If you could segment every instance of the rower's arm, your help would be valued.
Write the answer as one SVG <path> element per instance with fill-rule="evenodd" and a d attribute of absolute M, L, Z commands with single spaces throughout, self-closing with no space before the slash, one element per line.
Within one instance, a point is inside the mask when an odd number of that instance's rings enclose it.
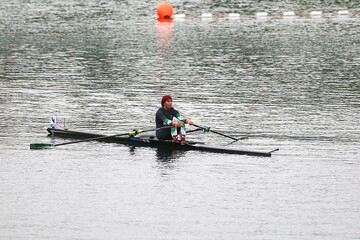
<path fill-rule="evenodd" d="M 177 127 L 182 127 L 182 124 L 175 121 L 172 121 L 168 119 L 166 119 L 163 121 L 165 126 L 166 125 Z"/>
<path fill-rule="evenodd" d="M 172 121 L 170 119 L 166 118 L 163 120 L 163 124 L 166 125 L 172 125 Z"/>
<path fill-rule="evenodd" d="M 192 121 L 183 117 L 182 117 L 180 113 L 178 113 L 174 116 L 181 121 L 190 125 L 194 124 L 192 122 Z"/>

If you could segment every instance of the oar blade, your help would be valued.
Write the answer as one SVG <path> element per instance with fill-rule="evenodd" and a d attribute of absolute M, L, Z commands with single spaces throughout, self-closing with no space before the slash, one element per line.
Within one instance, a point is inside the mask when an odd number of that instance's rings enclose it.
<path fill-rule="evenodd" d="M 30 149 L 35 149 L 33 150 L 40 149 L 44 149 L 53 148 L 54 146 L 53 144 L 39 143 L 31 143 L 30 145 Z"/>

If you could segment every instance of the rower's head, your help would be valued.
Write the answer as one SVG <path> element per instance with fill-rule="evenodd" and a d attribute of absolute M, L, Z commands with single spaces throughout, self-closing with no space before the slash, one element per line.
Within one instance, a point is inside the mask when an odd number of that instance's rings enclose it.
<path fill-rule="evenodd" d="M 172 106 L 172 97 L 169 95 L 165 95 L 162 97 L 161 104 L 162 106 L 166 108 L 171 108 Z"/>

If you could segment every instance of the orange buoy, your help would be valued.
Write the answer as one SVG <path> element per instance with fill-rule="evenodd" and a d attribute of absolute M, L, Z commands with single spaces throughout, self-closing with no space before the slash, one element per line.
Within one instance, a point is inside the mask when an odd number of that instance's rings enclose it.
<path fill-rule="evenodd" d="M 158 19 L 161 20 L 167 19 L 171 19 L 173 14 L 173 9 L 172 5 L 166 2 L 165 2 L 158 4 L 157 11 Z"/>

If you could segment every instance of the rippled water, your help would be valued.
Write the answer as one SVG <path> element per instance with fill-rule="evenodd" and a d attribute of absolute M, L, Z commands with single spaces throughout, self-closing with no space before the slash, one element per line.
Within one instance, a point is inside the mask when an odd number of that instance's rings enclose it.
<path fill-rule="evenodd" d="M 185 20 L 162 23 L 155 21 L 156 2 L 92 1 L 5 1 L 0 7 L 0 126 L 2 130 L 0 136 L 0 239 L 357 239 L 360 234 L 359 148 L 360 126 L 359 38 L 360 32 L 359 4 L 355 1 L 344 3 L 317 1 L 310 3 L 275 3 L 271 1 L 240 1 L 236 3 L 213 1 L 174 2 L 175 12 L 189 15 Z M 173 94 L 176 108 L 199 125 L 207 125 L 217 130 L 236 137 L 249 136 L 248 140 L 235 143 L 227 147 L 266 151 L 281 148 L 270 158 L 191 152 L 174 152 L 170 154 L 147 148 L 132 149 L 121 145 L 89 142 L 40 151 L 29 151 L 29 144 L 35 142 L 62 142 L 68 140 L 47 138 L 45 128 L 54 114 L 67 128 L 112 134 L 135 128 L 149 129 L 154 126 L 154 115 L 162 95 L 167 93 Z M 316 9 L 333 14 L 320 17 L 299 16 L 290 18 L 274 17 L 259 19 L 252 17 L 230 20 L 223 16 L 230 12 L 251 13 L 263 11 L 279 12 L 288 10 L 307 13 Z M 214 145 L 226 145 L 230 141 L 218 135 L 196 133 L 188 137 Z M 211 11 L 216 15 L 212 20 L 202 20 L 198 14 Z M 338 16 L 332 13 L 348 8 L 350 16 Z"/>

